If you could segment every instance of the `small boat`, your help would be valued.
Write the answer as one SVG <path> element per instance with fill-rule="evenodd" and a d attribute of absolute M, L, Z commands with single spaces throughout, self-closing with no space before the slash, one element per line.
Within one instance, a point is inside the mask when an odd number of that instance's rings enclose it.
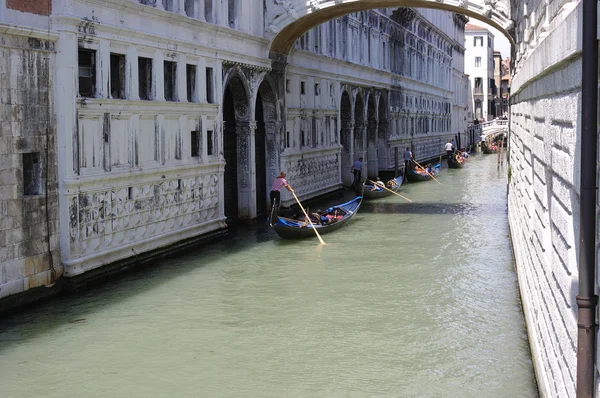
<path fill-rule="evenodd" d="M 498 149 L 497 149 L 498 147 L 494 145 L 493 147 L 484 142 L 481 146 L 484 154 L 492 154 L 497 153 Z M 496 149 L 493 149 L 494 148 Z"/>
<path fill-rule="evenodd" d="M 279 236 L 285 239 L 299 239 L 312 237 L 316 236 L 315 232 L 309 223 L 307 223 L 303 220 L 299 220 L 278 216 L 278 207 L 273 207 L 271 216 L 269 220 L 271 227 L 273 227 Z M 320 235 L 328 233 L 339 229 L 348 224 L 353 217 L 357 212 L 362 202 L 363 196 L 358 196 L 352 200 L 345 203 L 333 206 L 326 210 L 325 214 L 338 214 L 336 218 L 327 223 L 322 223 L 317 221 L 313 221 L 314 226 Z"/>
<path fill-rule="evenodd" d="M 376 199 L 393 195 L 393 192 L 397 192 L 400 188 L 404 177 L 400 176 L 390 180 L 386 184 L 386 189 L 380 187 L 374 186 L 377 188 L 373 189 L 373 185 L 365 185 L 364 191 L 363 195 L 365 199 L 369 200 Z"/>
<path fill-rule="evenodd" d="M 465 161 L 463 158 L 462 162 L 457 159 L 458 155 L 459 157 L 461 155 L 453 154 L 448 158 L 447 162 L 448 164 L 448 168 L 456 169 L 459 168 L 463 168 L 464 166 Z"/>
<path fill-rule="evenodd" d="M 431 175 L 426 174 L 420 174 L 413 170 L 414 169 L 409 169 L 407 172 L 405 171 L 407 179 L 412 182 L 427 181 L 432 179 Z M 441 168 L 441 164 L 439 163 L 432 167 L 432 171 L 431 173 L 434 177 L 439 173 Z"/>

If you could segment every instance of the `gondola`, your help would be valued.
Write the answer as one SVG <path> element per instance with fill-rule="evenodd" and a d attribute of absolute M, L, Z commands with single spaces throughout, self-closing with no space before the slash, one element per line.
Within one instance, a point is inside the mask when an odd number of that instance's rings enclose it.
<path fill-rule="evenodd" d="M 498 152 L 498 150 L 496 149 L 492 149 L 486 142 L 482 143 L 482 152 L 485 154 L 494 154 Z"/>
<path fill-rule="evenodd" d="M 400 188 L 403 180 L 402 176 L 394 178 L 386 183 L 386 189 L 379 187 L 375 190 L 370 189 L 374 185 L 366 185 L 363 195 L 365 200 L 370 200 L 377 199 L 393 195 L 393 192 L 397 192 Z M 394 182 L 390 185 L 390 182 Z"/>
<path fill-rule="evenodd" d="M 407 171 L 405 171 L 407 179 L 412 182 L 427 181 L 432 179 L 430 175 L 423 175 L 416 172 L 415 172 L 412 168 Z M 435 177 L 439 172 L 441 168 L 441 164 L 439 163 L 432 167 L 432 171 L 431 174 Z"/>
<path fill-rule="evenodd" d="M 448 167 L 449 168 L 454 169 L 463 168 L 464 166 L 465 160 L 464 160 L 461 162 L 457 160 L 457 156 L 459 156 L 461 155 L 453 154 L 447 159 Z"/>
<path fill-rule="evenodd" d="M 281 238 L 288 239 L 302 239 L 316 236 L 315 232 L 310 224 L 306 224 L 302 221 L 278 216 L 278 208 L 274 206 L 269 220 L 270 224 Z M 358 196 L 352 200 L 345 203 L 333 206 L 327 209 L 326 213 L 334 213 L 336 209 L 343 211 L 343 216 L 336 221 L 324 225 L 313 221 L 313 224 L 321 236 L 322 235 L 334 231 L 343 227 L 348 224 L 353 217 L 358 211 L 363 199 L 363 196 Z"/>

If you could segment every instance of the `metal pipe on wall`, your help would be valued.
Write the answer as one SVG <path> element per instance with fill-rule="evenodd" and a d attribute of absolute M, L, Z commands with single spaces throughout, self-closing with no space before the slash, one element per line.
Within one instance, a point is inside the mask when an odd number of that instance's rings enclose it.
<path fill-rule="evenodd" d="M 598 0 L 582 0 L 582 69 L 581 110 L 581 153 L 580 176 L 580 249 L 578 266 L 579 272 L 579 289 L 577 297 L 578 313 L 577 377 L 576 394 L 578 398 L 590 398 L 594 396 L 595 382 L 596 332 L 596 313 L 597 297 L 595 293 L 596 243 L 597 148 L 598 76 L 597 7 Z"/>

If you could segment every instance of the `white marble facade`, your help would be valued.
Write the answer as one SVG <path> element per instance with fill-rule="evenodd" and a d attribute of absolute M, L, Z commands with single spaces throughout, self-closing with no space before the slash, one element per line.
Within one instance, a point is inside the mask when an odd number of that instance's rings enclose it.
<path fill-rule="evenodd" d="M 372 177 L 382 170 L 394 170 L 394 148 L 411 147 L 419 160 L 441 155 L 444 141 L 467 129 L 452 112 L 468 110 L 468 101 L 455 91 L 467 82 L 461 67 L 465 18 L 446 11 L 399 8 L 360 11 L 320 24 L 299 37 L 283 64 L 268 55 L 272 34 L 268 29 L 281 2 L 268 2 L 265 11 L 260 1 L 172 0 L 58 0 L 52 3 L 51 28 L 56 41 L 55 110 L 57 123 L 60 238 L 60 249 L 65 276 L 73 277 L 115 261 L 191 238 L 225 229 L 230 219 L 251 219 L 265 214 L 271 180 L 283 169 L 302 200 L 331 192 L 351 182 L 350 165 L 356 157 L 366 158 L 366 174 Z M 294 200 L 283 192 L 284 206 Z"/>

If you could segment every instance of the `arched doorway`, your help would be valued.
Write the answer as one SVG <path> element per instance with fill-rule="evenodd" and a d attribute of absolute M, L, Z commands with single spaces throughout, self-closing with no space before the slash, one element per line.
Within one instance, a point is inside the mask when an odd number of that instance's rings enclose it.
<path fill-rule="evenodd" d="M 344 90 L 341 97 L 340 110 L 341 127 L 340 134 L 340 143 L 342 147 L 341 152 L 341 171 L 342 183 L 347 186 L 351 185 L 353 181 L 353 177 L 351 172 L 353 148 L 353 134 L 352 107 L 350 97 L 347 91 Z"/>
<path fill-rule="evenodd" d="M 240 194 L 239 190 L 240 184 L 240 180 L 239 165 L 248 161 L 245 152 L 240 150 L 244 143 L 240 141 L 240 133 L 248 128 L 248 96 L 246 88 L 244 84 L 239 76 L 233 76 L 228 82 L 224 91 L 223 108 L 223 155 L 226 163 L 224 171 L 223 183 L 224 187 L 224 214 L 227 219 L 228 224 L 235 223 L 240 217 Z"/>
<path fill-rule="evenodd" d="M 375 93 L 370 93 L 368 97 L 367 116 L 367 162 L 368 178 L 374 179 L 377 177 L 379 168 L 378 163 L 378 150 L 377 146 L 378 136 L 378 128 L 377 111 Z"/>
<path fill-rule="evenodd" d="M 353 160 L 357 159 L 361 157 L 366 158 L 366 136 L 365 132 L 366 128 L 365 117 L 365 103 L 362 95 L 359 91 L 356 96 L 354 110 L 354 143 Z M 363 177 L 368 176 L 368 166 L 366 163 L 363 169 Z"/>

